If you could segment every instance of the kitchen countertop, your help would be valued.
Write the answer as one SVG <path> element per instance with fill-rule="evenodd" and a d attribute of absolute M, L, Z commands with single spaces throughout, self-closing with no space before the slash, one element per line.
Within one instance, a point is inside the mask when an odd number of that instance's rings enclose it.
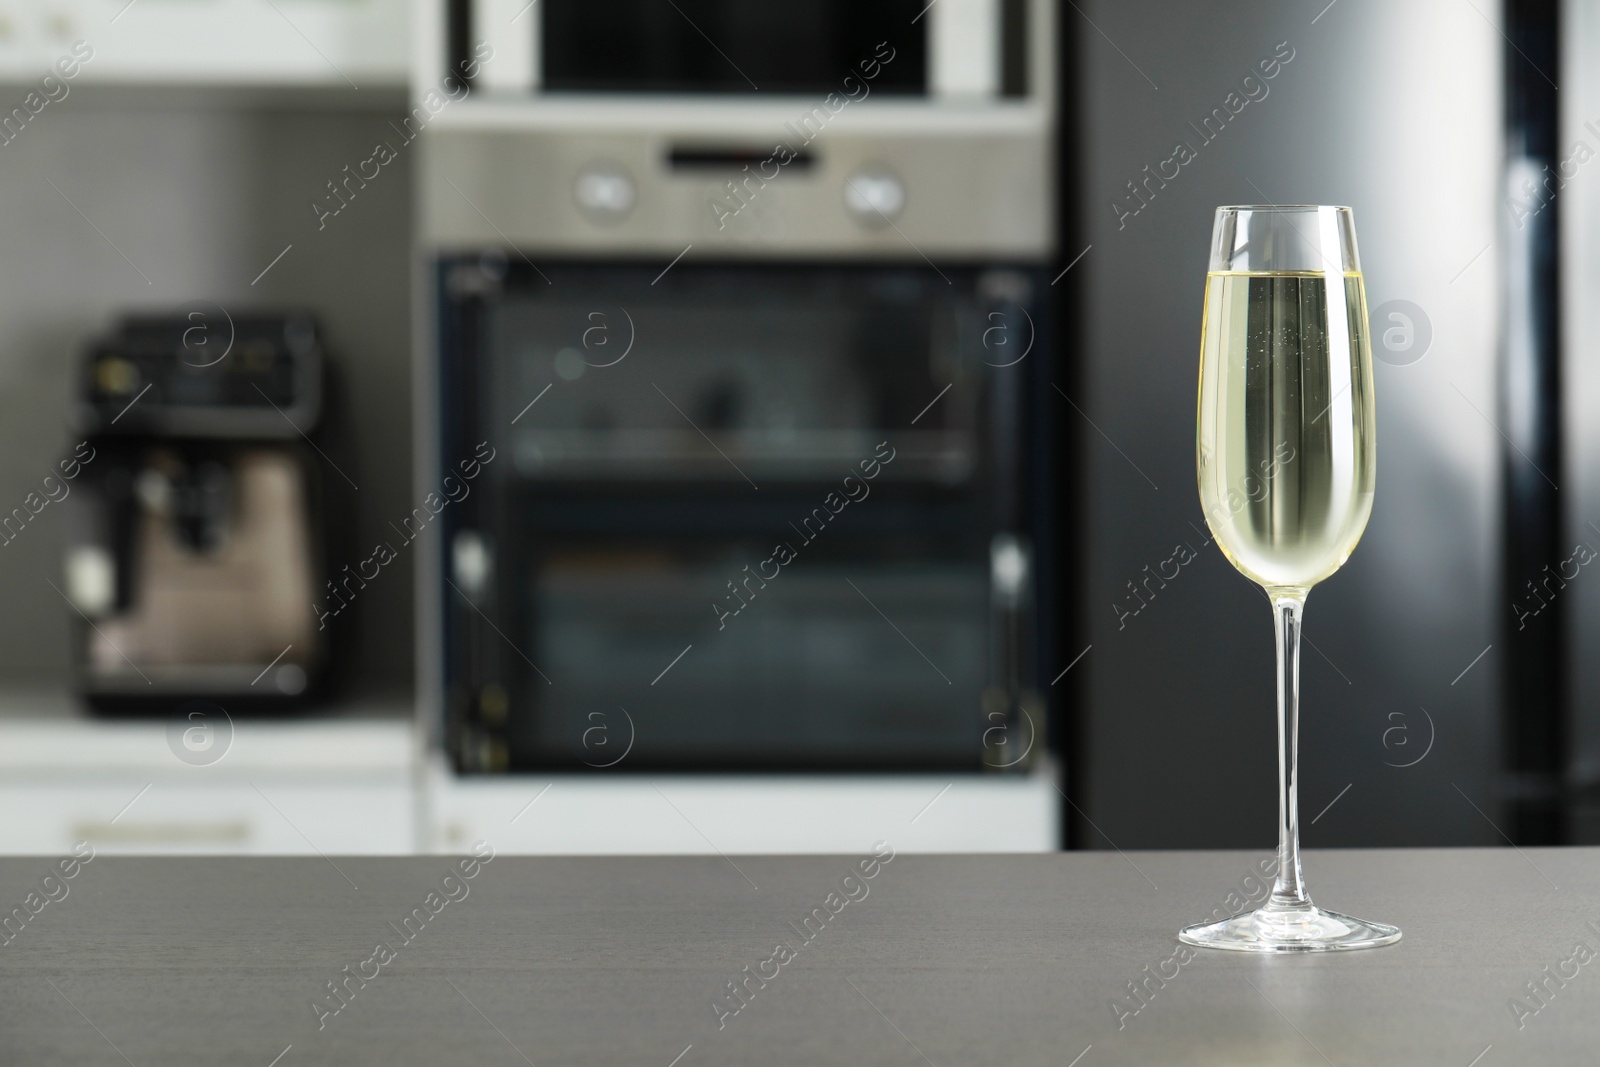
<path fill-rule="evenodd" d="M 60 878 L 60 857 L 0 858 L 0 911 L 23 910 L 0 954 L 0 1061 L 23 1064 L 484 1064 L 696 1066 L 702 1064 L 980 1064 L 1119 1065 L 1594 1064 L 1600 1048 L 1600 965 L 1574 946 L 1600 947 L 1600 849 L 1312 851 L 1305 860 L 1314 898 L 1331 908 L 1400 925 L 1406 936 L 1396 947 L 1278 959 L 1203 950 L 1185 961 L 1173 934 L 1244 888 L 1264 853 L 1198 852 L 973 855 L 495 858 L 474 863 L 457 856 L 398 858 L 95 858 Z M 1144 979 L 1147 1000 L 1132 999 L 1127 983 Z M 733 1000 L 727 984 L 739 979 L 751 993 Z M 1543 980 L 1542 1000 L 1525 986 Z"/>

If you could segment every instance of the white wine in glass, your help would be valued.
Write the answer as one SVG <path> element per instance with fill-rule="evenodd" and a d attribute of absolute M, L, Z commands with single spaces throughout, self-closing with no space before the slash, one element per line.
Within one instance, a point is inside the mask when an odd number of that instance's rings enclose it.
<path fill-rule="evenodd" d="M 1375 479 L 1375 415 L 1368 317 L 1351 211 L 1344 206 L 1226 206 L 1217 210 L 1205 299 L 1197 423 L 1198 483 L 1204 515 L 1219 547 L 1236 569 L 1262 586 L 1272 604 L 1277 638 L 1280 837 L 1273 893 L 1260 908 L 1225 920 L 1187 927 L 1179 939 L 1197 946 L 1248 951 L 1322 951 L 1386 945 L 1401 938 L 1399 929 L 1319 909 L 1307 896 L 1299 858 L 1297 784 L 1299 650 L 1301 619 L 1309 589 L 1343 566 L 1365 529 L 1372 507 Z"/>

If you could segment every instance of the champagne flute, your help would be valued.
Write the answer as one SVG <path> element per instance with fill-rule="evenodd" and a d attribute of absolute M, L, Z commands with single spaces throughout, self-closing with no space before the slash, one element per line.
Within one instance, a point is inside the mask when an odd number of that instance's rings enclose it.
<path fill-rule="evenodd" d="M 1197 426 L 1199 490 L 1205 517 L 1219 547 L 1236 569 L 1262 586 L 1272 604 L 1277 641 L 1279 788 L 1279 864 L 1272 893 L 1260 909 L 1181 930 L 1180 941 L 1204 947 L 1263 952 L 1353 949 L 1395 943 L 1399 929 L 1319 909 L 1306 893 L 1299 856 L 1297 788 L 1299 654 L 1301 619 L 1308 591 L 1343 565 L 1359 540 L 1370 516 L 1375 482 L 1375 410 L 1367 309 L 1351 211 L 1347 206 L 1221 206 L 1216 214 L 1205 298 Z"/>

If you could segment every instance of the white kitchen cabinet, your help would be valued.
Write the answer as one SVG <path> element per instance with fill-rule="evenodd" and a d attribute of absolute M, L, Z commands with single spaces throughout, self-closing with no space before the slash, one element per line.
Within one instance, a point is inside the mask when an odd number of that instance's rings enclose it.
<path fill-rule="evenodd" d="M 406 854 L 415 850 L 416 813 L 411 723 L 402 719 L 248 722 L 237 726 L 225 753 L 210 765 L 189 765 L 173 754 L 165 722 L 114 722 L 66 718 L 58 720 L 0 720 L 0 854 L 64 854 L 79 840 L 107 854 Z"/>
<path fill-rule="evenodd" d="M 100 82 L 124 84 L 326 87 L 348 91 L 405 86 L 408 76 L 411 18 L 409 0 L 131 0 L 0 0 L 0 83 L 35 85 L 80 40 L 94 53 L 68 85 Z M 21 93 L 16 100 L 0 100 L 0 114 L 23 105 Z"/>
<path fill-rule="evenodd" d="M 853 853 L 866 851 L 879 839 L 904 852 L 1046 852 L 1060 847 L 1060 800 L 1054 768 L 1046 764 L 1030 775 L 940 774 L 825 775 L 591 774 L 461 777 L 435 764 L 428 776 L 428 850 L 456 853 L 480 838 L 511 854 Z"/>
<path fill-rule="evenodd" d="M 34 715 L 0 714 L 0 855 L 64 855 L 80 840 L 104 854 L 367 855 L 462 851 L 481 838 L 509 854 L 653 854 L 858 853 L 882 839 L 903 852 L 1017 852 L 1054 850 L 1060 842 L 1060 800 L 1055 769 L 1048 764 L 1029 775 L 588 774 L 457 776 L 435 754 L 420 761 L 412 722 L 391 709 L 386 716 L 238 722 L 222 756 L 205 765 L 190 765 L 177 756 L 167 722 L 90 719 L 77 714 Z"/>

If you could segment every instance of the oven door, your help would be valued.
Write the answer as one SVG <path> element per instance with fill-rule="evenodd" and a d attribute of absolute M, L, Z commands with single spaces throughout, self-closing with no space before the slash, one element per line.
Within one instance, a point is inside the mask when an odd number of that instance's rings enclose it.
<path fill-rule="evenodd" d="M 443 641 L 450 748 L 463 771 L 543 768 L 902 768 L 1020 766 L 1041 725 L 1031 676 L 1032 501 L 1040 472 L 1025 467 L 1044 362 L 1033 295 L 1043 283 L 1032 270 L 790 265 L 543 265 L 473 257 L 441 262 L 441 466 L 456 482 L 441 487 Z M 1034 713 L 997 748 L 995 732 L 1033 701 Z"/>

